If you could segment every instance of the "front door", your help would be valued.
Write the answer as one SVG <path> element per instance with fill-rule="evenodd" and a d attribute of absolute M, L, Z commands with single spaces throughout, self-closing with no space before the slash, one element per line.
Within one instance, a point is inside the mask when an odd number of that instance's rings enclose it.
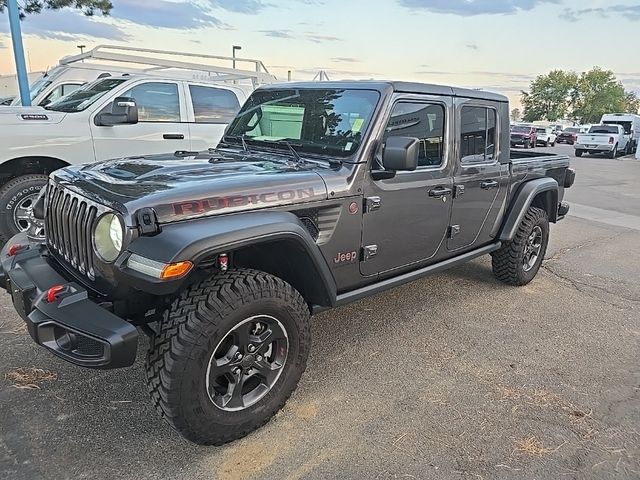
<path fill-rule="evenodd" d="M 92 120 L 91 127 L 94 143 L 96 160 L 100 161 L 123 156 L 134 156 L 174 152 L 178 150 L 190 150 L 189 128 L 186 119 L 184 104 L 179 93 L 180 84 L 176 82 L 160 82 L 156 81 L 139 84 L 119 96 L 131 97 L 135 99 L 138 107 L 139 117 L 139 123 L 131 125 L 97 126 Z M 112 105 L 108 104 L 105 108 L 110 109 Z"/>
<path fill-rule="evenodd" d="M 495 230 L 495 223 L 501 209 L 507 191 L 509 174 L 507 165 L 499 164 L 498 127 L 500 123 L 497 112 L 494 108 L 459 98 L 456 106 L 460 123 L 458 130 L 460 145 L 454 175 L 454 195 L 450 230 L 446 248 L 451 252 L 488 243 Z"/>
<path fill-rule="evenodd" d="M 449 113 L 452 100 L 432 99 L 426 96 L 411 96 L 397 99 L 393 107 L 374 164 L 373 170 L 381 168 L 381 159 L 385 140 L 391 136 L 416 137 L 420 142 L 419 166 L 414 172 L 398 172 L 393 178 L 377 180 L 372 178 L 365 183 L 364 192 L 366 207 L 363 217 L 363 230 L 362 234 L 363 254 L 360 269 L 363 276 L 370 276 L 402 269 L 410 269 L 437 257 L 441 246 L 444 242 L 449 221 L 453 182 L 451 174 L 447 139 L 450 131 Z"/>

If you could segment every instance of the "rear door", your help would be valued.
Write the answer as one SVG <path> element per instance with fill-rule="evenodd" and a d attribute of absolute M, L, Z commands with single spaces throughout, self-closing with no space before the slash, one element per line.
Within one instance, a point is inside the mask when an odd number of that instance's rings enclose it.
<path fill-rule="evenodd" d="M 96 160 L 100 161 L 116 157 L 156 154 L 190 149 L 189 126 L 187 122 L 186 107 L 181 90 L 181 81 L 144 81 L 117 95 L 135 98 L 138 107 L 139 123 L 132 125 L 98 126 L 91 120 L 91 126 L 94 142 Z M 110 97 L 109 103 L 100 111 L 105 111 L 111 108 L 111 103 L 115 97 Z"/>
<path fill-rule="evenodd" d="M 420 140 L 419 168 L 412 172 L 398 172 L 393 178 L 376 180 L 373 176 L 365 183 L 364 192 L 367 207 L 363 219 L 362 241 L 364 250 L 360 270 L 362 275 L 369 276 L 377 274 L 388 275 L 397 270 L 414 268 L 429 261 L 435 261 L 444 242 L 449 220 L 452 190 L 451 157 L 448 140 L 451 130 L 450 114 L 452 107 L 452 98 L 420 96 L 398 97 L 387 120 L 386 126 L 372 170 L 380 170 L 382 150 L 387 138 L 393 136 L 414 137 Z"/>
<path fill-rule="evenodd" d="M 500 149 L 509 147 L 499 144 L 501 120 L 494 104 L 474 100 L 456 99 L 456 106 L 458 123 L 457 128 L 458 149 L 454 175 L 454 195 L 451 219 L 446 248 L 451 252 L 479 247 L 490 242 L 508 188 L 509 170 L 508 165 L 499 163 Z"/>
<path fill-rule="evenodd" d="M 190 136 L 190 150 L 199 151 L 216 146 L 223 136 L 226 127 L 236 115 L 240 108 L 241 102 L 246 98 L 238 99 L 239 92 L 219 86 L 213 86 L 204 84 L 186 83 L 185 90 Z"/>

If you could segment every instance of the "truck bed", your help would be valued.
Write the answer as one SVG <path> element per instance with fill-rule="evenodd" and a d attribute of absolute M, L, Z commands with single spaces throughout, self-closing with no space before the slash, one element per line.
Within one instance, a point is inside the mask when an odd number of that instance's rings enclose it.
<path fill-rule="evenodd" d="M 560 188 L 560 200 L 562 199 L 567 169 L 570 165 L 570 160 L 567 155 L 553 154 L 545 152 L 514 150 L 510 151 L 512 184 L 511 182 L 511 192 L 516 192 L 524 180 L 529 180 L 537 178 L 548 177 L 554 178 L 557 182 Z"/>

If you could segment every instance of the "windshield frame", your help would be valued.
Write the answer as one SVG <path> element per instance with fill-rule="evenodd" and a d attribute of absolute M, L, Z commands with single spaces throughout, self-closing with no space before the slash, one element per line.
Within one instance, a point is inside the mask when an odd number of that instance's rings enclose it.
<path fill-rule="evenodd" d="M 243 143 L 260 148 L 277 151 L 284 154 L 291 154 L 290 148 L 293 147 L 300 157 L 308 157 L 317 161 L 348 163 L 357 163 L 354 159 L 366 144 L 379 111 L 383 103 L 383 94 L 380 90 L 373 88 L 356 88 L 332 86 L 324 87 L 303 88 L 296 86 L 273 89 L 263 89 L 253 92 L 226 130 L 221 142 L 222 145 L 231 146 L 243 148 Z M 264 135 L 250 136 L 246 134 L 255 129 L 257 125 L 250 129 L 242 131 L 244 118 L 245 128 L 249 126 L 253 117 L 252 113 L 267 105 L 281 106 L 289 100 L 299 98 L 307 92 L 318 92 L 352 94 L 362 93 L 372 95 L 367 100 L 371 102 L 371 110 L 363 113 L 363 121 L 357 131 L 345 130 L 351 135 L 356 135 L 358 139 L 354 147 L 347 150 L 336 145 L 292 137 L 275 135 L 273 139 Z M 318 101 L 322 96 L 317 99 L 310 99 L 304 108 L 314 105 L 319 105 Z M 252 104 L 251 100 L 260 95 L 265 95 L 264 101 L 257 101 Z M 307 122 L 306 113 L 303 110 L 303 122 Z M 361 112 L 342 112 L 360 115 Z M 328 137 L 339 138 L 339 135 L 329 135 Z M 331 112 L 340 112 L 337 108 Z M 341 121 L 350 121 L 341 117 Z M 351 139 L 347 139 L 347 145 Z"/>
<path fill-rule="evenodd" d="M 108 94 L 121 86 L 130 79 L 117 77 L 106 77 L 91 82 L 56 100 L 45 107 L 46 110 L 67 113 L 78 113 L 86 110 L 97 103 Z M 60 108 L 60 106 L 72 101 L 79 97 L 84 93 L 101 84 L 105 84 L 114 82 L 110 88 L 97 92 L 92 96 L 88 97 L 76 104 L 76 107 Z"/>

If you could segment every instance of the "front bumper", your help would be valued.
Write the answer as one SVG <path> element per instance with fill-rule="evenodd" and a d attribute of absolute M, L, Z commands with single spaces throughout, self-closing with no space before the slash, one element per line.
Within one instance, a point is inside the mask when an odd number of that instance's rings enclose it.
<path fill-rule="evenodd" d="M 44 245 L 30 243 L 26 234 L 19 234 L 8 241 L 0 254 L 0 286 L 11 294 L 16 311 L 26 323 L 29 333 L 34 341 L 65 360 L 80 366 L 104 369 L 125 367 L 133 364 L 137 353 L 138 331 L 132 324 L 108 311 L 89 298 L 88 291 L 76 283 L 63 277 L 48 263 Z M 48 302 L 47 293 L 52 286 L 61 286 L 62 290 L 54 301 Z M 21 251 L 11 257 L 7 253 L 10 246 L 17 244 L 25 246 Z"/>

